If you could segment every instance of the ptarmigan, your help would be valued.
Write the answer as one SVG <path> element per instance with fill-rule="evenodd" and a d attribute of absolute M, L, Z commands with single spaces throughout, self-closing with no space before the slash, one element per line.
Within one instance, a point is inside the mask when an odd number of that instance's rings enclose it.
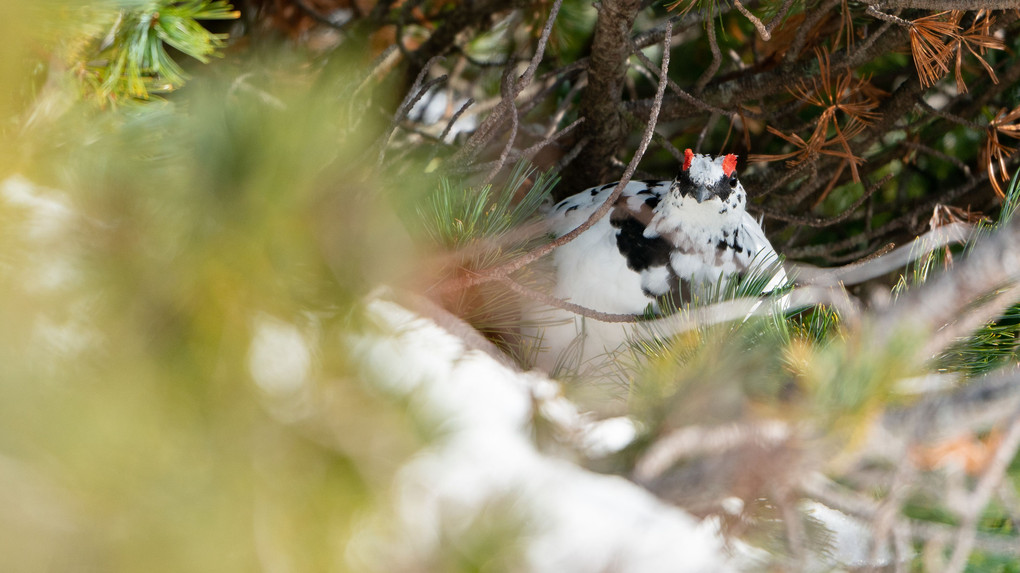
<path fill-rule="evenodd" d="M 688 301 L 711 286 L 721 286 L 752 268 L 775 264 L 778 257 L 758 222 L 746 210 L 746 193 L 736 175 L 737 156 L 731 154 L 714 158 L 687 150 L 682 168 L 674 180 L 629 182 L 609 214 L 583 233 L 554 252 L 555 280 L 552 295 L 601 312 L 639 314 L 650 308 L 658 312 L 660 298 L 670 296 L 677 305 Z M 612 352 L 626 342 L 629 327 L 585 318 L 563 310 L 533 306 L 525 312 L 527 320 L 548 325 L 530 334 L 539 334 L 545 350 L 539 354 L 536 366 L 551 372 L 560 364 L 583 368 L 584 363 Z M 548 215 L 552 233 L 560 237 L 581 225 L 611 194 L 616 182 L 582 191 L 557 203 Z M 786 274 L 780 269 L 765 290 L 786 284 Z"/>

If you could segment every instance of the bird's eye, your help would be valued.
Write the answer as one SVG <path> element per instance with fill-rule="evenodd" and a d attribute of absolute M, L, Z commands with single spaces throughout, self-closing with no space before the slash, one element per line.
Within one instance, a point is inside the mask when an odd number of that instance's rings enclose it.
<path fill-rule="evenodd" d="M 737 186 L 738 180 L 736 176 L 732 175 L 729 180 L 729 184 L 731 188 L 735 188 Z"/>

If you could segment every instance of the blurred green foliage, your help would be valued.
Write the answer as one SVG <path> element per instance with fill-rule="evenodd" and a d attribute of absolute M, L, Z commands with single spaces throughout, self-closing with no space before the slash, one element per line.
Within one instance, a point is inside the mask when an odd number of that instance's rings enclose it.
<path fill-rule="evenodd" d="M 424 438 L 398 407 L 362 385 L 352 367 L 344 340 L 359 317 L 359 300 L 376 284 L 406 280 L 413 272 L 416 253 L 391 206 L 416 194 L 419 185 L 376 177 L 358 160 L 382 130 L 364 117 L 350 118 L 346 77 L 301 77 L 284 49 L 277 61 L 252 62 L 245 82 L 198 82 L 171 102 L 105 111 L 72 102 L 56 110 L 32 108 L 3 90 L 0 183 L 0 547 L 4 570 L 221 571 L 346 569 L 345 544 L 358 520 L 387 486 L 393 469 Z M 30 77 L 14 41 L 0 59 L 0 84 L 18 85 Z M 282 372 L 267 371 L 259 355 L 292 350 L 308 359 Z M 29 43 L 46 41 L 43 36 L 25 37 L 24 19 L 4 15 L 0 30 Z M 11 127 L 32 114 L 31 130 Z"/>

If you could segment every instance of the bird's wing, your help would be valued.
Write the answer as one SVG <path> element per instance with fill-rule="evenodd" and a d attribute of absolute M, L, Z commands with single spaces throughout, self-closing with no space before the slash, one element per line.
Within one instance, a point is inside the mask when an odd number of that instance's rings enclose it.
<path fill-rule="evenodd" d="M 744 212 L 741 222 L 741 233 L 745 238 L 744 247 L 751 256 L 751 265 L 755 268 L 761 268 L 774 264 L 779 260 L 779 256 L 767 238 L 759 222 L 749 214 Z M 777 272 L 764 290 L 769 291 L 787 284 L 788 280 L 785 270 L 779 268 Z"/>
<path fill-rule="evenodd" d="M 659 296 L 669 293 L 673 286 L 668 258 L 673 245 L 648 229 L 654 215 L 654 208 L 669 189 L 671 181 L 634 181 L 626 186 L 610 212 L 575 240 L 559 248 L 555 255 L 559 292 L 579 304 L 607 312 L 640 313 Z M 568 233 L 582 224 L 607 200 L 616 183 L 590 189 L 563 200 L 554 207 L 550 217 L 553 232 L 557 237 Z"/>
<path fill-rule="evenodd" d="M 581 225 L 606 200 L 616 186 L 615 182 L 582 191 L 559 202 L 553 207 L 549 215 L 553 233 L 557 236 L 561 236 Z M 616 209 L 631 211 L 636 215 L 646 207 L 650 209 L 668 192 L 671 181 L 631 181 L 625 187 L 615 205 Z M 649 221 L 644 219 L 643 223 L 647 225 Z"/>

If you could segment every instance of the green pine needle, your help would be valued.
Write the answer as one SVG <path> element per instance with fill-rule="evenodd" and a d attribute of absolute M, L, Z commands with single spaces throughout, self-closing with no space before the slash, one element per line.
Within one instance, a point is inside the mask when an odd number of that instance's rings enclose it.
<path fill-rule="evenodd" d="M 430 240 L 443 248 L 458 249 L 479 241 L 497 239 L 533 219 L 542 203 L 549 197 L 552 189 L 558 181 L 558 177 L 548 172 L 537 175 L 531 187 L 515 205 L 514 198 L 528 179 L 535 173 L 535 169 L 522 161 L 514 167 L 502 191 L 498 194 L 494 193 L 492 185 L 473 188 L 445 177 L 440 178 L 437 187 L 418 208 L 418 215 Z M 490 252 L 483 255 L 488 261 L 492 257 L 498 257 L 499 253 Z"/>
<path fill-rule="evenodd" d="M 182 86 L 189 76 L 167 51 L 167 45 L 203 63 L 208 63 L 225 45 L 227 35 L 211 33 L 200 24 L 198 20 L 220 20 L 237 18 L 240 14 L 233 10 L 229 3 L 221 0 L 192 0 L 183 2 L 152 2 L 140 7 L 122 10 L 105 44 L 90 62 L 85 81 L 99 100 L 114 102 L 127 98 L 146 100 L 153 94 L 170 92 Z"/>

